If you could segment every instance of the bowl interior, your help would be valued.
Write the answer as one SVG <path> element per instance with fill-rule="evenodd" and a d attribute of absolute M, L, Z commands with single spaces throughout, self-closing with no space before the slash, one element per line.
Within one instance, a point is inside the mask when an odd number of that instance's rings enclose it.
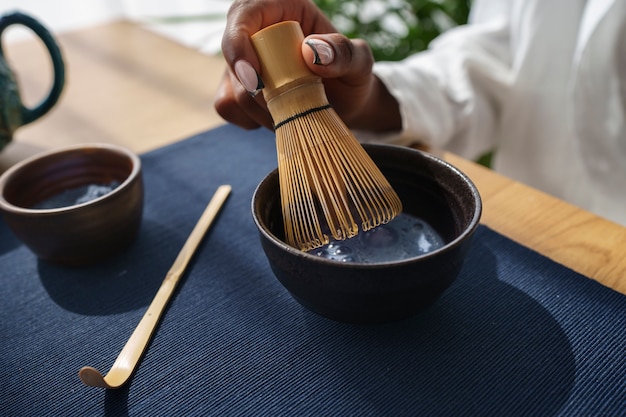
<path fill-rule="evenodd" d="M 402 200 L 404 212 L 411 214 L 425 221 L 438 232 L 445 242 L 446 246 L 463 238 L 474 229 L 479 220 L 481 212 L 480 198 L 475 187 L 465 175 L 447 163 L 431 155 L 408 148 L 385 145 L 364 145 L 365 149 L 392 185 Z M 284 229 L 281 212 L 278 173 L 276 169 L 266 177 L 259 186 L 255 195 L 253 211 L 258 226 L 265 235 L 276 244 L 288 246 L 284 242 Z"/>
<path fill-rule="evenodd" d="M 2 189 L 2 196 L 6 202 L 16 207 L 29 209 L 41 202 L 70 189 L 94 184 L 98 185 L 116 183 L 121 184 L 130 177 L 132 173 L 138 169 L 138 163 L 133 156 L 123 150 L 107 147 L 81 147 L 48 154 L 31 160 L 20 166 L 16 170 L 9 172 Z"/>

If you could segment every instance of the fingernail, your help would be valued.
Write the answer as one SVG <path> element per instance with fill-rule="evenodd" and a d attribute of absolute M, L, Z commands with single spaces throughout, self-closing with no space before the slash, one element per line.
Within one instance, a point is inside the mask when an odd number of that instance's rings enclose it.
<path fill-rule="evenodd" d="M 314 55 L 314 59 L 313 63 L 317 65 L 327 65 L 331 63 L 334 59 L 334 51 L 330 45 L 326 42 L 315 39 L 310 39 L 304 42 L 312 49 Z"/>
<path fill-rule="evenodd" d="M 253 67 L 249 62 L 241 60 L 235 63 L 234 68 L 235 73 L 243 86 L 246 90 L 252 94 L 256 95 L 264 86 L 262 80 Z"/>

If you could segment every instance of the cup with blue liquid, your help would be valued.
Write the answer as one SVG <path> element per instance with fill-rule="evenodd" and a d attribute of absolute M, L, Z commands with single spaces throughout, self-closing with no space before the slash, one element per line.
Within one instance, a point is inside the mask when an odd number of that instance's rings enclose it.
<path fill-rule="evenodd" d="M 59 264 L 76 266 L 96 263 L 126 248 L 136 238 L 142 219 L 144 192 L 140 158 L 125 147 L 108 144 L 83 144 L 41 153 L 18 163 L 7 170 L 0 178 L 0 211 L 6 223 L 16 236 L 41 260 Z"/>
<path fill-rule="evenodd" d="M 274 275 L 297 302 L 313 312 L 337 321 L 357 323 L 381 323 L 408 318 L 431 305 L 452 283 L 459 273 L 482 213 L 482 202 L 476 186 L 463 172 L 434 155 L 406 147 L 372 144 L 363 146 L 394 188 L 402 200 L 404 212 L 387 224 L 342 241 L 331 241 L 326 245 L 308 252 L 304 252 L 285 243 L 281 210 L 278 171 L 274 171 L 261 181 L 253 196 L 252 215 L 259 232 L 261 244 Z"/>

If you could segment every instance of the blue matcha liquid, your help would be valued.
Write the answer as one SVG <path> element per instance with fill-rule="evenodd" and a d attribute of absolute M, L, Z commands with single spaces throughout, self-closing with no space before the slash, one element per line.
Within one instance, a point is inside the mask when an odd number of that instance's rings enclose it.
<path fill-rule="evenodd" d="M 342 241 L 332 241 L 323 247 L 312 250 L 309 253 L 332 260 L 344 262 L 374 263 L 395 261 L 410 258 L 430 252 L 442 247 L 445 243 L 439 234 L 426 222 L 414 216 L 402 213 L 388 223 L 366 232 L 361 232 L 355 237 Z"/>
<path fill-rule="evenodd" d="M 51 209 L 70 206 L 85 203 L 105 195 L 112 191 L 120 185 L 118 181 L 113 181 L 108 184 L 91 184 L 69 189 L 53 196 L 37 204 L 32 208 L 36 209 Z"/>

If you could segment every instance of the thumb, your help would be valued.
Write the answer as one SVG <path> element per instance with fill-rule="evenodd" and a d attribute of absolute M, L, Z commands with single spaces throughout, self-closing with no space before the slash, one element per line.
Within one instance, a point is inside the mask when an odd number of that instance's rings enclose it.
<path fill-rule="evenodd" d="M 349 78 L 358 84 L 358 80 L 362 78 L 367 78 L 371 75 L 374 59 L 369 45 L 364 41 L 360 39 L 351 40 L 340 34 L 335 33 L 331 34 L 317 34 L 306 37 L 302 45 L 302 55 L 308 67 L 315 73 L 323 78 Z"/>

